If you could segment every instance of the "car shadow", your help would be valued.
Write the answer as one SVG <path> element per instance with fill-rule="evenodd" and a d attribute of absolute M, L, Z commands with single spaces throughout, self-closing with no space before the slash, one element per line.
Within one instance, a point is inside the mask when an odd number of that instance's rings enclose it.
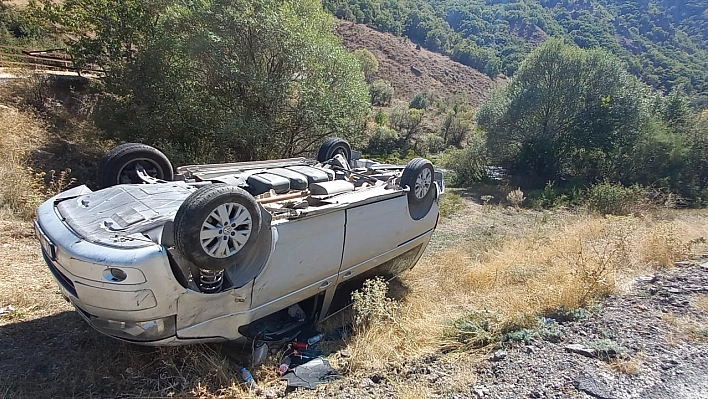
<path fill-rule="evenodd" d="M 74 311 L 66 311 L 44 317 L 0 325 L 0 398 L 46 398 L 69 397 L 79 398 L 110 397 L 146 397 L 182 395 L 197 391 L 214 393 L 239 381 L 237 377 L 241 366 L 247 366 L 250 361 L 250 353 L 248 348 L 223 344 L 195 345 L 156 348 L 131 344 L 103 335 L 93 329 Z M 353 331 L 346 317 L 340 325 L 332 327 L 322 348 L 326 357 L 344 348 Z M 410 289 L 398 278 L 389 282 L 389 297 L 402 300 Z M 336 331 L 346 332 L 340 337 Z"/>
<path fill-rule="evenodd" d="M 91 328 L 74 311 L 66 311 L 55 315 L 0 326 L 0 398 L 57 398 L 66 397 L 83 398 L 154 397 L 188 393 L 200 386 L 210 392 L 215 392 L 221 387 L 230 385 L 229 376 L 235 375 L 231 367 L 219 353 L 221 345 L 198 345 L 156 348 L 126 343 L 103 335 Z M 219 365 L 220 379 L 210 379 L 208 371 L 200 372 Z"/>

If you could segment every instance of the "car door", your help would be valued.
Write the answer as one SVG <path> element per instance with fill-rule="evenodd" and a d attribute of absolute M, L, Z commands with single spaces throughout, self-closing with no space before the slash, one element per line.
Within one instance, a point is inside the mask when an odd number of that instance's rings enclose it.
<path fill-rule="evenodd" d="M 341 209 L 300 219 L 275 221 L 272 226 L 277 232 L 277 238 L 274 249 L 266 266 L 254 282 L 252 308 L 259 314 L 265 314 L 313 296 L 334 286 L 341 265 L 342 253 L 344 245 L 345 211 Z"/>
<path fill-rule="evenodd" d="M 409 214 L 406 194 L 396 197 L 347 209 L 346 222 L 346 236 L 339 282 L 353 277 L 383 263 L 411 249 L 409 244 L 417 244 L 413 240 L 434 228 L 436 212 L 432 212 L 421 220 L 413 220 Z"/>

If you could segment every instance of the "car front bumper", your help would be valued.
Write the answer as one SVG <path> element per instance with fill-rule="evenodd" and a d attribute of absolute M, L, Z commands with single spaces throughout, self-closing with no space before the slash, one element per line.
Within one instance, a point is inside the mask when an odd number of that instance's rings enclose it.
<path fill-rule="evenodd" d="M 154 244 L 132 249 L 113 248 L 95 244 L 79 237 L 65 224 L 55 209 L 56 202 L 85 192 L 85 187 L 78 187 L 46 202 L 39 207 L 35 231 L 41 244 L 43 257 L 49 269 L 58 283 L 63 294 L 77 309 L 83 318 L 99 331 L 117 338 L 133 341 L 153 341 L 176 338 L 177 299 L 187 290 L 177 282 L 172 272 L 164 247 Z"/>

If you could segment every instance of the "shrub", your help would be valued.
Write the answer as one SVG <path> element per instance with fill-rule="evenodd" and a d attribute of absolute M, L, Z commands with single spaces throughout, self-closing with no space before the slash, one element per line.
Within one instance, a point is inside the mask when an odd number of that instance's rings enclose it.
<path fill-rule="evenodd" d="M 646 205 L 646 190 L 637 184 L 630 187 L 625 187 L 621 184 L 611 183 L 606 181 L 593 186 L 588 190 L 586 204 L 589 208 L 602 214 L 625 215 L 639 211 Z"/>
<path fill-rule="evenodd" d="M 387 125 L 389 120 L 389 114 L 382 110 L 378 110 L 375 115 L 374 118 L 375 123 L 379 126 L 385 126 Z"/>
<path fill-rule="evenodd" d="M 431 133 L 426 136 L 426 144 L 428 152 L 434 154 L 439 153 L 445 150 L 446 146 L 445 140 L 437 134 Z"/>
<path fill-rule="evenodd" d="M 377 126 L 376 131 L 370 139 L 365 151 L 370 154 L 381 155 L 389 154 L 399 149 L 399 145 L 401 138 L 397 131 L 391 129 L 384 126 Z"/>
<path fill-rule="evenodd" d="M 364 74 L 366 80 L 369 81 L 373 78 L 378 71 L 379 67 L 378 61 L 373 53 L 366 49 L 358 49 L 354 51 L 354 54 L 357 58 L 360 64 L 361 69 Z"/>
<path fill-rule="evenodd" d="M 376 80 L 370 85 L 369 90 L 372 105 L 379 106 L 389 106 L 394 94 L 394 90 L 390 82 L 383 80 Z"/>
<path fill-rule="evenodd" d="M 96 64 L 106 68 L 104 90 L 96 106 L 95 121 L 108 137 L 115 140 L 143 142 L 161 147 L 167 144 L 193 162 L 216 162 L 279 158 L 304 154 L 314 150 L 324 138 L 334 135 L 356 142 L 361 139 L 362 126 L 369 112 L 368 90 L 356 57 L 345 49 L 332 31 L 335 19 L 323 10 L 320 1 L 251 1 L 167 2 L 88 0 L 57 2 L 49 16 L 60 34 L 67 38 L 69 50 L 78 66 Z"/>
<path fill-rule="evenodd" d="M 353 308 L 355 316 L 355 326 L 360 327 L 365 327 L 375 324 L 388 321 L 395 321 L 395 317 L 399 306 L 393 299 L 387 297 L 388 285 L 381 277 L 365 280 L 362 288 L 353 292 L 351 296 L 353 304 Z"/>
<path fill-rule="evenodd" d="M 454 172 L 454 177 L 451 184 L 458 186 L 465 186 L 483 180 L 486 176 L 487 154 L 484 140 L 480 135 L 476 135 L 471 138 L 468 148 L 462 149 L 455 149 L 446 151 L 441 160 L 441 165 L 445 168 L 449 169 Z"/>
<path fill-rule="evenodd" d="M 427 110 L 433 104 L 434 100 L 434 96 L 431 92 L 425 91 L 416 94 L 412 100 L 409 105 L 410 108 L 414 108 Z"/>
<path fill-rule="evenodd" d="M 520 188 L 516 188 L 518 189 L 512 191 L 507 194 L 507 201 L 513 206 L 517 208 L 523 203 L 526 198 L 523 192 Z"/>

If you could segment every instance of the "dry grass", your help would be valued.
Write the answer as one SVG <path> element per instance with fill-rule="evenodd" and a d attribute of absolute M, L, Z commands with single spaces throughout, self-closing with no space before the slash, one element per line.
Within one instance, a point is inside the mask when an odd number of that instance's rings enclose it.
<path fill-rule="evenodd" d="M 616 371 L 623 374 L 634 375 L 639 375 L 641 372 L 645 354 L 641 352 L 635 355 L 635 356 L 627 358 L 618 358 L 611 362 L 611 367 Z"/>
<path fill-rule="evenodd" d="M 0 205 L 5 213 L 17 214 L 21 217 L 27 218 L 33 214 L 37 207 L 45 198 L 46 194 L 42 176 L 33 171 L 29 166 L 29 158 L 32 151 L 46 143 L 47 133 L 41 121 L 27 113 L 21 112 L 11 108 L 0 108 L 0 131 L 4 132 L 3 139 L 0 143 L 0 179 L 3 183 L 0 187 Z"/>
<path fill-rule="evenodd" d="M 354 337 L 348 346 L 356 354 L 355 367 L 381 367 L 388 362 L 437 351 L 443 346 L 452 344 L 443 336 L 453 337 L 452 345 L 465 345 L 465 340 L 479 340 L 473 347 L 483 345 L 505 333 L 521 328 L 533 328 L 539 315 L 546 315 L 560 309 L 569 310 L 590 306 L 608 295 L 618 292 L 624 283 L 640 273 L 670 266 L 674 261 L 689 257 L 691 248 L 687 243 L 706 234 L 694 227 L 695 218 L 705 219 L 707 213 L 688 211 L 693 216 L 682 219 L 677 212 L 659 218 L 621 217 L 604 218 L 590 215 L 567 216 L 534 224 L 532 229 L 520 227 L 517 235 L 505 230 L 504 237 L 493 245 L 482 248 L 471 240 L 426 258 L 402 279 L 411 291 L 403 300 L 394 322 L 381 322 Z M 474 323 L 485 323 L 489 337 L 480 337 L 478 332 L 456 331 L 450 321 L 476 314 Z M 488 212 L 479 211 L 478 216 L 489 218 Z"/>

